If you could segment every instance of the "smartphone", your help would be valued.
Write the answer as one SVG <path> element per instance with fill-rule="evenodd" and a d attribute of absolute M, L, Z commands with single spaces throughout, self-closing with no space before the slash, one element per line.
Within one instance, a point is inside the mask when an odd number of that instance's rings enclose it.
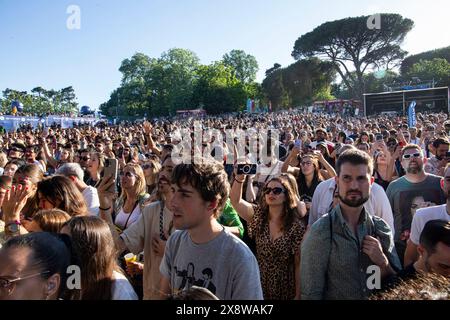
<path fill-rule="evenodd" d="M 294 146 L 295 147 L 300 149 L 302 145 L 302 141 L 298 139 L 296 141 L 295 139 Z"/>
<path fill-rule="evenodd" d="M 450 158 L 450 151 L 449 151 L 447 152 L 446 153 L 446 158 Z"/>
<path fill-rule="evenodd" d="M 117 181 L 118 167 L 118 160 L 113 158 L 109 158 L 105 159 L 105 165 L 103 173 L 103 177 L 110 177 L 112 176 L 115 181 Z M 117 192 L 117 185 L 115 182 L 108 191 L 111 192 Z"/>
<path fill-rule="evenodd" d="M 382 141 L 383 139 L 383 135 L 381 134 L 377 134 L 376 137 L 376 141 Z"/>
<path fill-rule="evenodd" d="M 241 174 L 248 175 L 256 174 L 257 169 L 257 165 L 255 164 L 239 164 L 237 168 L 237 174 Z"/>

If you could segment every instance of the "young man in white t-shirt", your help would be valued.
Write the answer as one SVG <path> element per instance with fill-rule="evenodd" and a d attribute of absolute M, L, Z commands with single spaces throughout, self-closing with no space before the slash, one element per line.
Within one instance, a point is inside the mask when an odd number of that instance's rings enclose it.
<path fill-rule="evenodd" d="M 175 167 L 172 176 L 172 184 L 175 190 L 171 203 L 173 211 L 173 223 L 176 230 L 168 240 L 160 268 L 162 277 L 160 287 L 162 298 L 180 291 L 189 289 L 192 285 L 205 286 L 221 300 L 259 300 L 263 298 L 258 264 L 255 257 L 245 243 L 227 230 L 216 221 L 217 217 L 221 212 L 228 197 L 230 188 L 227 175 L 222 164 L 205 158 L 196 158 L 192 164 L 180 164 Z"/>
<path fill-rule="evenodd" d="M 404 259 L 404 265 L 406 266 L 416 261 L 419 257 L 417 249 L 419 243 L 420 235 L 426 223 L 431 220 L 441 220 L 450 221 L 450 163 L 444 168 L 444 177 L 441 181 L 441 187 L 447 199 L 445 204 L 421 209 L 417 210 L 412 221 L 410 238 L 408 241 Z"/>

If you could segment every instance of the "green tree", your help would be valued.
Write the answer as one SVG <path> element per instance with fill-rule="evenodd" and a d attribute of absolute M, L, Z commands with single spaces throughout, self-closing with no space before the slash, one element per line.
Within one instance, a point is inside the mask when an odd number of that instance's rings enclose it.
<path fill-rule="evenodd" d="M 407 74 L 412 66 L 417 63 L 421 60 L 432 60 L 436 58 L 439 58 L 444 59 L 450 63 L 450 46 L 446 47 L 432 50 L 409 56 L 404 59 L 401 64 L 400 73 L 403 75 Z"/>
<path fill-rule="evenodd" d="M 322 61 L 317 58 L 311 58 L 297 61 L 285 68 L 276 67 L 273 71 L 266 72 L 267 76 L 263 81 L 262 86 L 264 92 L 268 100 L 270 100 L 274 109 L 310 104 L 318 96 L 323 96 L 327 95 L 331 98 L 331 84 L 335 76 L 335 72 L 332 63 Z"/>
<path fill-rule="evenodd" d="M 142 53 L 136 53 L 129 59 L 123 60 L 119 69 L 122 74 L 122 83 L 127 83 L 133 81 L 143 81 L 147 72 L 148 72 L 151 66 L 154 62 L 154 59 L 152 59 L 146 55 Z"/>
<path fill-rule="evenodd" d="M 197 67 L 197 77 L 192 96 L 192 105 L 198 107 L 203 107 L 209 113 L 216 114 L 226 112 L 232 112 L 242 110 L 245 104 L 247 94 L 247 90 L 257 95 L 257 86 L 252 86 L 246 87 L 236 76 L 233 69 L 222 62 L 217 62 L 206 66 L 205 65 Z"/>
<path fill-rule="evenodd" d="M 230 66 L 233 70 L 237 79 L 244 83 L 250 83 L 255 81 L 258 70 L 259 69 L 257 61 L 255 57 L 251 55 L 246 53 L 242 50 L 233 50 L 224 55 L 222 60 L 225 65 Z"/>
<path fill-rule="evenodd" d="M 408 78 L 416 77 L 422 80 L 435 80 L 437 86 L 446 86 L 450 85 L 450 63 L 445 59 L 440 58 L 436 58 L 431 60 L 422 60 L 412 65 L 412 66 L 407 73 L 406 76 Z"/>
<path fill-rule="evenodd" d="M 399 47 L 407 34 L 413 27 L 413 21 L 396 14 L 379 14 L 381 24 L 379 29 L 369 29 L 367 23 L 370 17 L 368 16 L 353 17 L 324 23 L 308 33 L 303 35 L 296 40 L 292 55 L 297 60 L 307 57 L 316 56 L 331 61 L 345 84 L 354 97 L 361 99 L 365 89 L 363 74 L 369 69 L 377 67 L 389 69 L 397 65 L 407 53 Z M 354 70 L 350 69 L 351 65 Z"/>

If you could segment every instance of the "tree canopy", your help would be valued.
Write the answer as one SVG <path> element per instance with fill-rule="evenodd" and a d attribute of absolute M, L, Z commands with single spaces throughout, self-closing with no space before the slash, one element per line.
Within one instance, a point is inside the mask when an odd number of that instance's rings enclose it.
<path fill-rule="evenodd" d="M 363 73 L 368 69 L 377 67 L 389 69 L 397 65 L 407 53 L 399 47 L 413 26 L 413 21 L 396 14 L 380 14 L 380 28 L 368 29 L 369 16 L 352 17 L 325 23 L 317 27 L 312 31 L 303 35 L 296 40 L 292 55 L 297 60 L 310 57 L 317 57 L 325 59 L 331 62 L 347 87 L 351 92 L 353 96 L 361 98 L 365 90 Z"/>
<path fill-rule="evenodd" d="M 166 51 L 158 58 L 152 58 L 142 53 L 137 53 L 130 58 L 123 60 L 119 69 L 122 74 L 122 81 L 121 86 L 112 92 L 109 100 L 100 106 L 103 113 L 110 116 L 120 115 L 131 116 L 148 116 L 173 115 L 178 109 L 194 109 L 202 106 L 210 113 L 236 111 L 244 107 L 247 97 L 260 93 L 259 86 L 253 81 L 256 75 L 257 63 L 255 58 L 241 50 L 233 50 L 229 53 L 224 55 L 224 60 L 206 65 L 201 64 L 196 54 L 189 50 L 177 48 Z"/>
<path fill-rule="evenodd" d="M 237 79 L 244 83 L 250 83 L 255 81 L 258 70 L 259 69 L 257 61 L 255 57 L 249 54 L 247 54 L 242 50 L 233 50 L 223 56 L 223 63 L 226 65 L 231 67 Z"/>
<path fill-rule="evenodd" d="M 78 104 L 76 101 L 76 97 L 75 92 L 72 86 L 71 86 L 57 90 L 52 89 L 48 90 L 41 87 L 33 88 L 29 94 L 27 91 L 20 91 L 8 88 L 3 91 L 3 99 L 1 99 L 1 112 L 6 113 L 11 113 L 11 104 L 13 100 L 20 101 L 24 107 L 24 112 L 33 114 L 62 113 L 78 113 Z"/>

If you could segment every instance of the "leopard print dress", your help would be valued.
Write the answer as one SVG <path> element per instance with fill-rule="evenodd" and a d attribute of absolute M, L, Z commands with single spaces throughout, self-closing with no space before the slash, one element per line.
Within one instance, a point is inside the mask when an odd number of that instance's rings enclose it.
<path fill-rule="evenodd" d="M 292 300 L 295 296 L 295 254 L 299 252 L 302 239 L 306 229 L 304 223 L 300 220 L 295 221 L 292 225 L 290 229 L 281 236 L 273 241 L 271 238 L 268 223 L 263 221 L 260 208 L 255 207 L 255 213 L 252 220 L 249 225 L 249 236 L 255 240 L 256 244 L 257 258 L 259 266 L 264 299 L 269 300 Z"/>

